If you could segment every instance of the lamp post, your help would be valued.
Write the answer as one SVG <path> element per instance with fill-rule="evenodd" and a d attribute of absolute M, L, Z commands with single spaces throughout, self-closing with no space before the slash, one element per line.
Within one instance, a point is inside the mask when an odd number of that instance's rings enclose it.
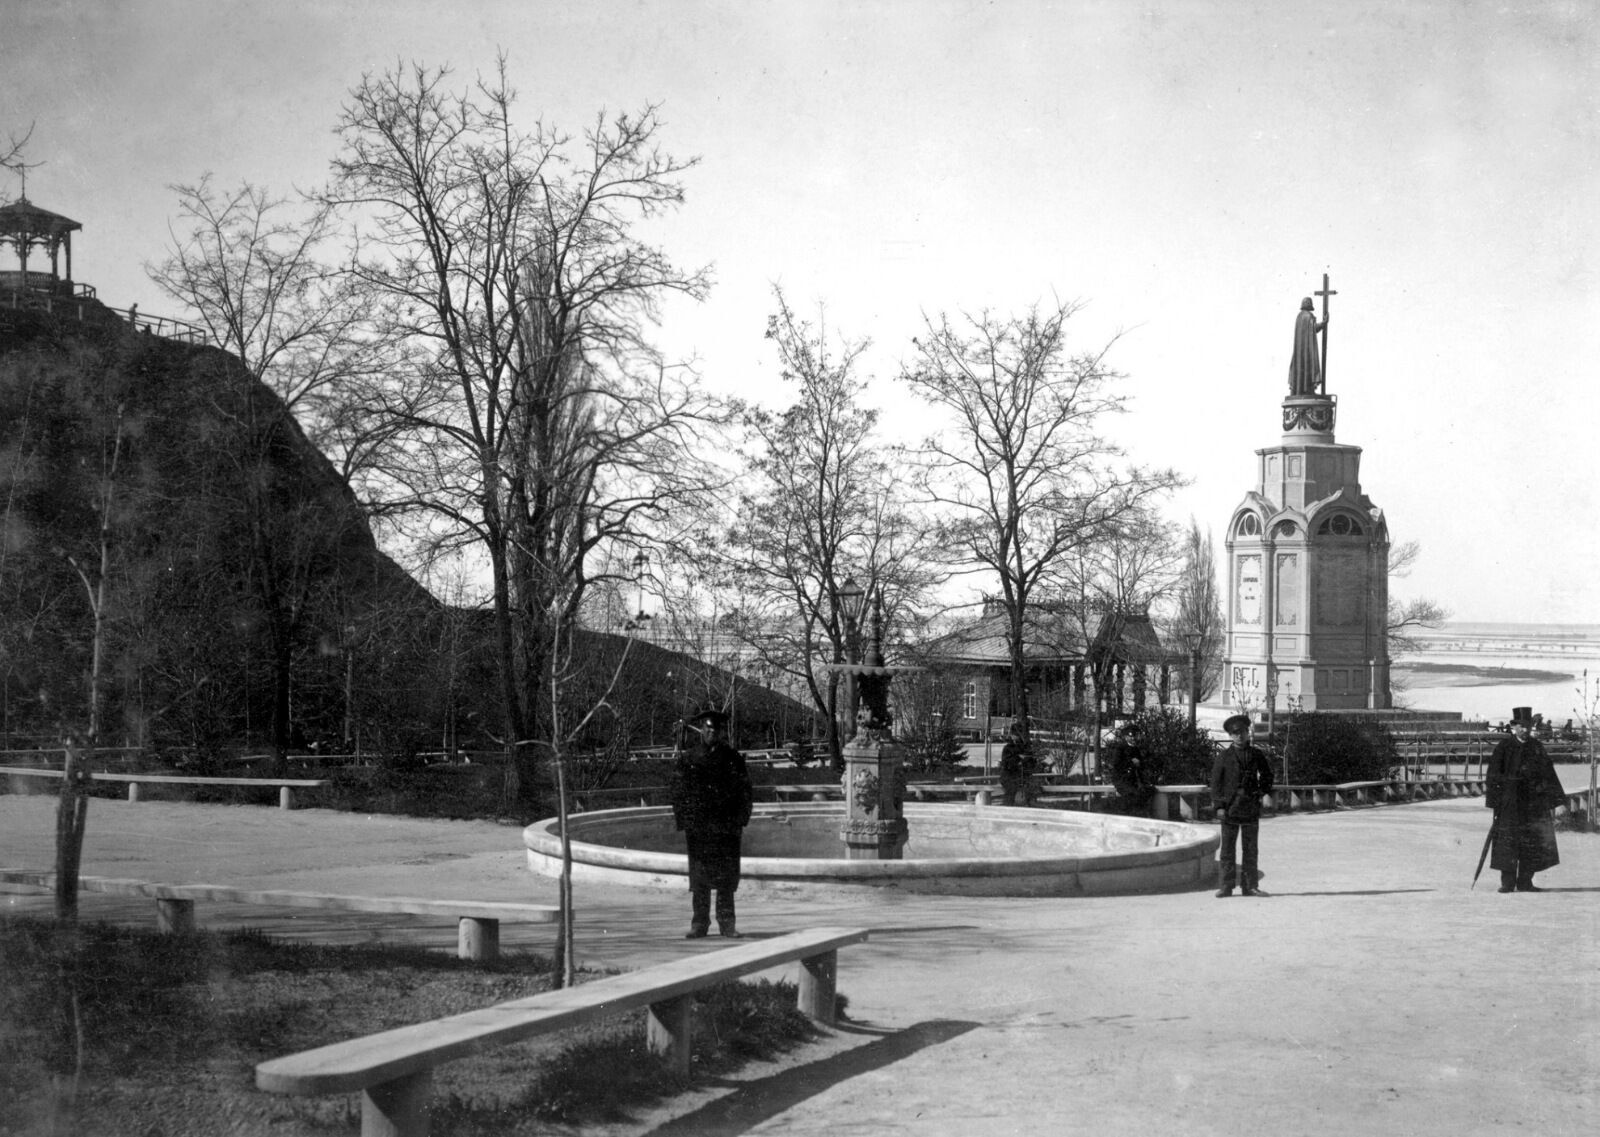
<path fill-rule="evenodd" d="M 345 658 L 343 742 L 346 753 L 352 752 L 352 743 L 354 738 L 353 717 L 353 658 L 357 628 L 353 623 L 344 627 L 344 650 Z M 353 752 L 359 757 L 359 746 L 355 745 Z"/>
<path fill-rule="evenodd" d="M 1275 727 L 1275 708 L 1279 685 L 1278 678 L 1275 670 L 1269 662 L 1267 672 L 1266 690 L 1269 702 L 1268 711 L 1268 743 L 1269 749 L 1273 743 Z"/>
<path fill-rule="evenodd" d="M 1181 634 L 1189 653 L 1189 724 L 1192 730 L 1197 724 L 1197 707 L 1200 685 L 1199 675 L 1200 657 L 1203 635 L 1198 631 L 1191 631 Z"/>
<path fill-rule="evenodd" d="M 838 591 L 845 615 L 845 627 L 844 631 L 846 662 L 853 664 L 860 664 L 859 629 L 859 620 L 863 610 L 866 592 L 853 578 L 848 576 Z M 852 738 L 858 713 L 857 698 L 857 678 L 854 670 L 846 670 L 846 730 Z"/>

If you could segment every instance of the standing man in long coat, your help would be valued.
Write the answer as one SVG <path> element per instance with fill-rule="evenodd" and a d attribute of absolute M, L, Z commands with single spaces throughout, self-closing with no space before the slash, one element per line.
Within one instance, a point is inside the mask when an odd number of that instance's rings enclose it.
<path fill-rule="evenodd" d="M 1560 863 L 1551 810 L 1565 802 L 1565 791 L 1541 742 L 1531 736 L 1532 708 L 1514 708 L 1510 736 L 1500 742 L 1487 763 L 1486 805 L 1494 811 L 1491 867 L 1501 872 L 1500 893 L 1543 891 L 1532 882 L 1534 874 Z"/>
<path fill-rule="evenodd" d="M 1218 752 L 1211 775 L 1209 788 L 1221 825 L 1218 899 L 1231 896 L 1237 883 L 1243 896 L 1258 896 L 1258 858 L 1261 799 L 1273 788 L 1273 775 L 1270 762 L 1262 751 L 1249 743 L 1251 720 L 1245 714 L 1235 714 L 1224 721 L 1224 731 L 1230 736 L 1230 745 Z M 1236 863 L 1235 844 L 1242 845 L 1242 870 Z"/>
<path fill-rule="evenodd" d="M 753 790 L 743 755 L 729 744 L 727 736 L 728 714 L 710 707 L 691 718 L 686 725 L 696 737 L 680 751 L 671 782 L 671 801 L 676 827 L 684 832 L 687 846 L 692 912 L 688 939 L 704 938 L 708 933 L 712 908 L 712 891 L 716 893 L 715 910 L 720 933 L 725 937 L 738 938 L 734 897 L 740 880 L 742 833 L 753 811 Z"/>

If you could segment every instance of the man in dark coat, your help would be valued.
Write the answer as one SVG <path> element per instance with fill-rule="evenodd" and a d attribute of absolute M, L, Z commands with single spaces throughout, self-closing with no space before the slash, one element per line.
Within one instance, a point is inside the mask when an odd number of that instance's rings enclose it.
<path fill-rule="evenodd" d="M 1236 714 L 1225 720 L 1224 731 L 1230 736 L 1230 745 L 1219 751 L 1212 770 L 1209 787 L 1221 825 L 1218 898 L 1230 897 L 1237 883 L 1243 896 L 1257 896 L 1259 824 L 1262 798 L 1273 789 L 1273 773 L 1266 755 L 1248 742 L 1252 724 L 1246 715 Z M 1236 843 L 1243 843 L 1243 866 L 1242 873 L 1236 863 Z"/>
<path fill-rule="evenodd" d="M 1499 742 L 1486 767 L 1486 804 L 1494 813 L 1491 867 L 1501 871 L 1500 893 L 1543 891 L 1532 883 L 1534 874 L 1560 863 L 1551 811 L 1565 801 L 1565 791 L 1541 742 L 1531 736 L 1532 708 L 1514 708 L 1510 737 Z"/>
<path fill-rule="evenodd" d="M 1140 812 L 1147 810 L 1153 799 L 1164 769 L 1164 764 L 1159 755 L 1147 753 L 1141 742 L 1142 731 L 1139 722 L 1129 722 L 1118 729 L 1108 752 L 1112 781 L 1119 795 L 1130 810 Z"/>
<path fill-rule="evenodd" d="M 716 894 L 716 917 L 721 935 L 738 938 L 734 896 L 740 880 L 742 833 L 753 811 L 753 790 L 744 758 L 727 740 L 727 714 L 710 708 L 688 720 L 689 745 L 682 747 L 672 775 L 671 800 L 676 827 L 686 834 L 692 912 L 689 939 L 705 937 L 709 931 L 713 889 Z"/>
<path fill-rule="evenodd" d="M 1012 724 L 1008 740 L 1002 749 L 1000 765 L 1000 777 L 1003 801 L 1007 805 L 1031 805 L 1033 788 L 1032 776 L 1037 768 L 1026 724 L 1019 720 Z"/>

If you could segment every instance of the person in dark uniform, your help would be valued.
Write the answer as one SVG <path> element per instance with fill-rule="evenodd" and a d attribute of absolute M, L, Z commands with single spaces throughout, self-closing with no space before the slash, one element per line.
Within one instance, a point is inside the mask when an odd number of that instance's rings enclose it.
<path fill-rule="evenodd" d="M 702 938 L 708 934 L 712 908 L 711 892 L 716 892 L 715 912 L 719 930 L 724 937 L 738 938 L 734 897 L 740 880 L 742 833 L 753 812 L 753 792 L 744 757 L 727 742 L 728 715 L 718 709 L 705 709 L 685 724 L 692 738 L 681 750 L 672 775 L 671 800 L 676 828 L 684 832 L 687 846 L 692 912 L 689 939 Z"/>
<path fill-rule="evenodd" d="M 1019 720 L 1011 725 L 1008 740 L 1002 749 L 1000 765 L 1000 779 L 1004 804 L 1031 805 L 1033 788 L 1032 776 L 1037 767 L 1027 729 L 1026 724 Z"/>
<path fill-rule="evenodd" d="M 1218 753 L 1212 770 L 1209 787 L 1221 825 L 1218 898 L 1231 897 L 1237 883 L 1243 896 L 1258 896 L 1258 839 L 1262 797 L 1273 789 L 1273 774 L 1266 755 L 1248 742 L 1251 726 L 1249 717 L 1239 713 L 1224 721 L 1224 731 L 1230 736 L 1230 744 Z M 1242 844 L 1243 867 L 1241 872 L 1236 863 L 1236 844 Z"/>
<path fill-rule="evenodd" d="M 1532 708 L 1515 708 L 1510 726 L 1511 736 L 1498 743 L 1486 767 L 1486 806 L 1494 811 L 1491 867 L 1501 872 L 1500 893 L 1543 891 L 1532 883 L 1534 874 L 1557 865 L 1559 858 L 1551 810 L 1563 803 L 1566 793 L 1541 742 L 1531 736 Z"/>
<path fill-rule="evenodd" d="M 1113 785 L 1127 808 L 1134 812 L 1147 811 L 1164 770 L 1164 764 L 1158 755 L 1148 753 L 1142 744 L 1142 728 L 1138 722 L 1129 722 L 1118 728 L 1113 742 L 1109 749 L 1109 763 Z"/>

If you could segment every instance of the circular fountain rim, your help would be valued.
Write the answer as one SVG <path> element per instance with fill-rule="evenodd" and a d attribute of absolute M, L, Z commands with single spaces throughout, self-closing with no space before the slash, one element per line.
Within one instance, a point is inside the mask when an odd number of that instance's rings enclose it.
<path fill-rule="evenodd" d="M 899 860 L 851 860 L 840 858 L 742 856 L 742 876 L 753 881 L 837 880 L 845 882 L 920 880 L 940 878 L 1065 876 L 1127 869 L 1154 868 L 1195 860 L 1215 848 L 1218 838 L 1214 831 L 1187 823 L 1061 810 L 906 802 L 906 819 L 966 814 L 998 826 L 1025 826 L 1030 829 L 1108 827 L 1147 829 L 1157 834 L 1157 843 L 1149 848 L 1087 855 L 918 858 Z M 628 849 L 577 839 L 577 832 L 595 826 L 670 815 L 670 806 L 642 806 L 597 811 L 568 816 L 573 861 L 595 867 L 682 877 L 687 873 L 687 854 Z M 546 818 L 526 826 L 522 834 L 529 854 L 560 858 L 559 818 Z M 830 816 L 844 819 L 843 809 L 839 802 L 762 804 L 756 807 L 757 816 Z M 1171 844 L 1159 844 L 1163 834 L 1172 834 Z"/>

